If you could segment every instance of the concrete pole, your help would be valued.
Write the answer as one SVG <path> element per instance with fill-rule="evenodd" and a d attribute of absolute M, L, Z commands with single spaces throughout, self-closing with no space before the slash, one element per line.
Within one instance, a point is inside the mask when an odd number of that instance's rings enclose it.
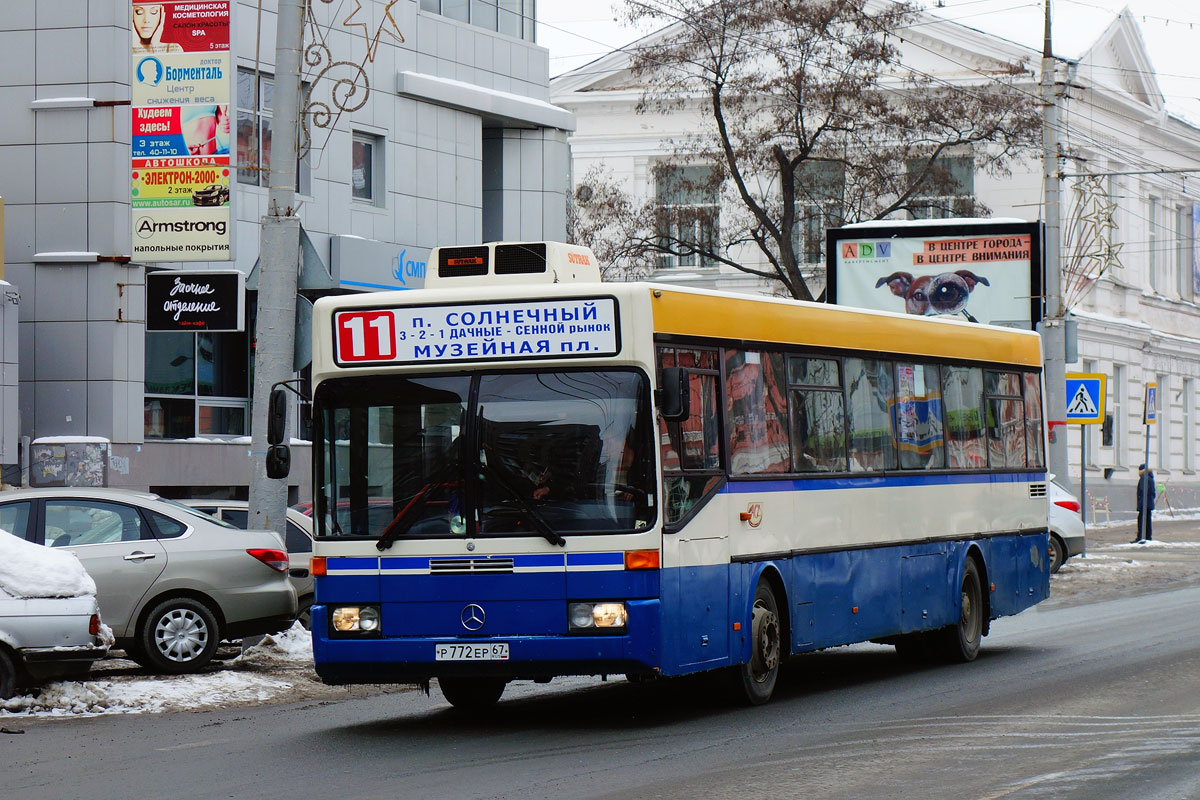
<path fill-rule="evenodd" d="M 1066 310 L 1063 306 L 1061 287 L 1061 223 L 1061 177 L 1058 160 L 1058 111 L 1055 79 L 1056 67 L 1051 44 L 1051 17 L 1050 0 L 1045 0 L 1044 45 L 1041 63 L 1041 97 L 1043 105 L 1043 164 L 1045 241 L 1044 246 L 1045 272 L 1045 316 L 1040 329 L 1043 340 L 1044 358 L 1044 376 L 1047 401 L 1047 418 L 1051 432 L 1048 455 L 1049 471 L 1055 474 L 1064 486 L 1071 486 L 1068 467 L 1065 383 L 1065 324 Z"/>
<path fill-rule="evenodd" d="M 300 255 L 299 246 L 300 221 L 295 214 L 295 194 L 304 0 L 278 0 L 273 116 L 273 130 L 270 158 L 268 210 L 261 223 L 258 304 L 251 421 L 253 469 L 249 495 L 249 527 L 274 529 L 283 536 L 285 532 L 288 481 L 268 479 L 265 468 L 268 398 L 274 383 L 293 378 L 296 297 Z"/>

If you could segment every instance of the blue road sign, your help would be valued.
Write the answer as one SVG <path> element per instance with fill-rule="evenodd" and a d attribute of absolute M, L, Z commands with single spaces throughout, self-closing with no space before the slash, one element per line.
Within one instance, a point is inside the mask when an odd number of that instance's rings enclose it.
<path fill-rule="evenodd" d="M 1106 376 L 1102 374 L 1086 373 L 1067 373 L 1066 378 L 1066 421 L 1070 423 L 1083 424 L 1102 424 L 1105 417 Z"/>

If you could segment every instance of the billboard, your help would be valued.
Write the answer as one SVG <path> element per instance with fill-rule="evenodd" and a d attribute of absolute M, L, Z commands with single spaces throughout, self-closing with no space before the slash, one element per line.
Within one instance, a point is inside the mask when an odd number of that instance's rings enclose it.
<path fill-rule="evenodd" d="M 186 271 L 175 270 L 147 271 L 146 280 L 146 330 L 151 331 L 243 331 L 245 326 L 245 274 L 236 270 Z"/>
<path fill-rule="evenodd" d="M 231 102 L 235 78 L 230 46 L 231 0 L 164 0 L 131 3 L 131 163 L 132 257 L 140 262 L 229 260 L 233 257 L 230 203 L 235 180 L 231 158 Z"/>
<path fill-rule="evenodd" d="M 827 298 L 829 303 L 926 316 L 947 315 L 970 321 L 1032 330 L 1042 316 L 1042 223 L 1013 220 L 969 219 L 908 222 L 882 222 L 848 226 L 827 231 Z"/>

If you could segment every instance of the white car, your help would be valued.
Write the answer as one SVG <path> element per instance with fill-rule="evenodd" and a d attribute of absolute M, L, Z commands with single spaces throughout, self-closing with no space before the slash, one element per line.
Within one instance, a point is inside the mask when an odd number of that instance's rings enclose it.
<path fill-rule="evenodd" d="M 113 640 L 111 631 L 101 623 L 93 582 L 74 555 L 20 540 L 3 529 L 0 533 L 0 699 L 12 698 L 20 687 L 38 686 L 50 680 L 83 678 L 88 673 L 93 662 L 105 656 Z"/>
<path fill-rule="evenodd" d="M 1077 498 L 1052 480 L 1049 485 L 1049 520 L 1051 552 L 1051 573 L 1056 573 L 1066 560 L 1083 552 L 1085 545 L 1085 530 L 1081 515 L 1081 505 Z"/>

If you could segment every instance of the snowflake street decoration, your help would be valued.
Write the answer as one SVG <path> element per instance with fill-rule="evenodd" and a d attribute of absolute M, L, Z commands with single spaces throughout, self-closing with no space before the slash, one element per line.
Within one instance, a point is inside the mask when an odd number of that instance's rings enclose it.
<path fill-rule="evenodd" d="M 1117 242 L 1114 215 L 1117 205 L 1104 188 L 1101 176 L 1091 175 L 1073 185 L 1071 211 L 1064 227 L 1062 281 L 1064 310 L 1069 311 L 1086 295 L 1100 278 L 1112 269 L 1122 267 L 1119 256 L 1123 243 Z"/>
<path fill-rule="evenodd" d="M 312 150 L 312 126 L 329 131 L 342 113 L 357 111 L 365 105 L 370 94 L 369 79 L 364 65 L 375 62 L 381 38 L 386 35 L 397 43 L 406 42 L 392 11 L 402 0 L 390 0 L 382 9 L 377 21 L 372 18 L 371 10 L 363 7 L 361 0 L 352 0 L 354 7 L 341 21 L 342 27 L 361 35 L 366 47 L 366 55 L 362 63 L 334 59 L 327 40 L 328 30 L 320 27 L 313 10 L 314 1 L 330 6 L 335 0 L 308 0 L 305 13 L 309 44 L 304 47 L 303 55 L 305 66 L 316 73 L 302 99 L 301 114 L 302 122 L 298 151 L 300 159 L 306 158 Z M 323 94 L 330 79 L 334 83 L 328 90 L 328 102 L 316 98 L 319 93 Z"/>

